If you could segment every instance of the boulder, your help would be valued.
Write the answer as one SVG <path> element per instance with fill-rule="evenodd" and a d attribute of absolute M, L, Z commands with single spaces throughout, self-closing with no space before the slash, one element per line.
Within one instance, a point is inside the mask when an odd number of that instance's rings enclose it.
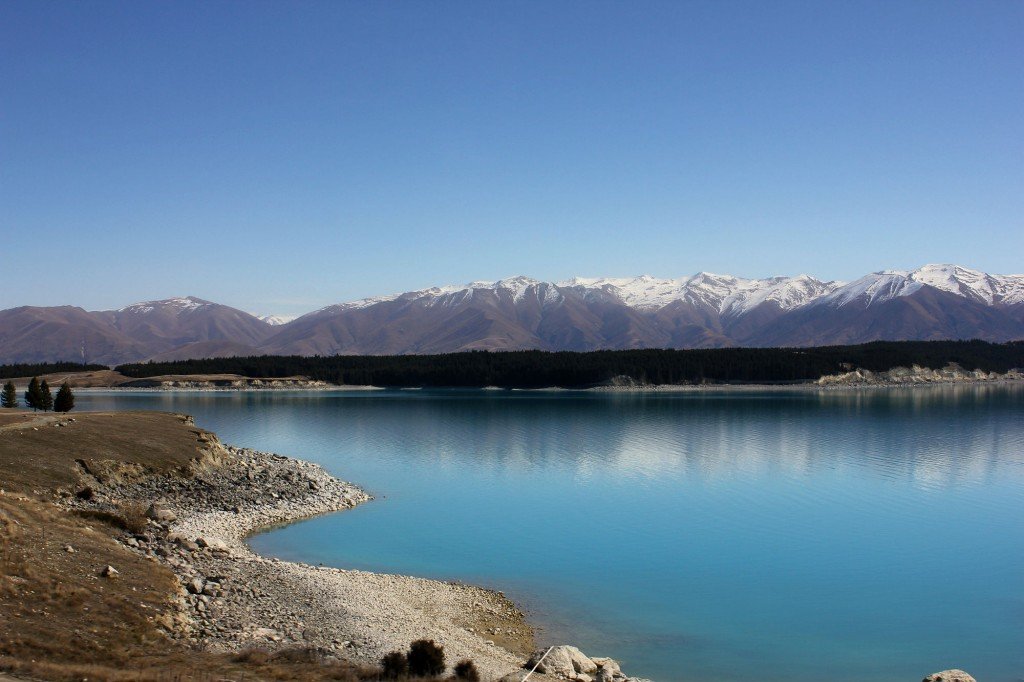
<path fill-rule="evenodd" d="M 195 540 L 197 545 L 202 548 L 208 548 L 214 551 L 227 551 L 228 547 L 222 540 L 215 538 L 210 538 L 200 537 Z"/>
<path fill-rule="evenodd" d="M 560 645 L 551 648 L 550 652 L 545 656 L 546 649 L 540 649 L 534 653 L 524 667 L 531 669 L 540 662 L 537 668 L 537 672 L 545 674 L 555 675 L 568 679 L 578 679 L 582 682 L 591 682 L 590 674 L 596 672 L 598 668 L 597 664 L 575 647 L 566 645 Z"/>
<path fill-rule="evenodd" d="M 119 571 L 112 566 L 108 565 L 100 571 L 101 577 L 114 578 L 119 575 Z"/>
<path fill-rule="evenodd" d="M 257 628 L 252 633 L 253 639 L 264 639 L 276 642 L 281 641 L 283 637 L 282 633 L 276 630 L 269 628 Z"/>
<path fill-rule="evenodd" d="M 932 674 L 924 678 L 922 682 L 976 682 L 975 678 L 963 670 L 955 669 L 951 669 Z"/>
<path fill-rule="evenodd" d="M 603 668 L 610 673 L 614 674 L 621 673 L 621 669 L 619 663 L 613 659 L 606 657 L 595 657 L 591 659 L 598 667 L 598 673 L 602 667 Z"/>
<path fill-rule="evenodd" d="M 555 646 L 550 651 L 543 649 L 535 651 L 525 665 L 524 669 L 533 670 L 536 665 L 536 671 L 540 673 L 559 676 L 566 678 L 574 677 L 576 673 L 572 658 L 565 646 Z"/>
<path fill-rule="evenodd" d="M 581 675 L 589 675 L 596 672 L 598 667 L 596 663 L 590 658 L 581 652 L 578 648 L 571 646 L 564 647 L 567 651 L 572 661 L 575 672 Z"/>
<path fill-rule="evenodd" d="M 154 502 L 148 508 L 146 512 L 147 517 L 159 523 L 171 523 L 177 519 L 176 514 L 170 510 L 159 504 Z"/>

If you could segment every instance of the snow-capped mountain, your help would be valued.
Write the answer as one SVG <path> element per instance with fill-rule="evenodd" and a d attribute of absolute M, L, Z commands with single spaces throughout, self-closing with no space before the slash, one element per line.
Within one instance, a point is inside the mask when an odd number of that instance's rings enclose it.
<path fill-rule="evenodd" d="M 216 304 L 191 296 L 152 301 L 135 303 L 116 310 L 115 313 L 142 315 L 157 312 L 179 315 Z"/>
<path fill-rule="evenodd" d="M 272 333 L 273 327 L 243 311 L 191 296 L 130 304 L 116 310 L 89 312 L 77 307 L 24 307 L 0 311 L 0 362 L 33 362 L 63 359 L 113 364 L 140 360 L 172 353 L 177 357 L 204 357 L 249 354 Z"/>
<path fill-rule="evenodd" d="M 912 271 L 879 271 L 850 282 L 825 281 L 806 275 L 752 279 L 703 272 L 687 277 L 575 278 L 551 283 L 522 276 L 436 287 L 331 305 L 292 320 L 274 315 L 260 319 L 245 312 L 191 296 L 132 304 L 116 311 L 90 312 L 69 306 L 46 308 L 21 307 L 0 312 L 0 362 L 80 360 L 115 363 L 149 358 L 164 359 L 259 354 L 394 354 L 523 349 L 574 350 L 743 346 L 800 346 L 855 343 L 877 340 L 976 338 L 994 341 L 1024 339 L 1024 275 L 994 275 L 954 265 L 928 265 Z"/>
<path fill-rule="evenodd" d="M 767 301 L 774 301 L 785 310 L 797 307 L 839 287 L 842 283 L 821 281 L 807 275 L 761 279 L 747 279 L 701 272 L 691 277 L 672 279 L 657 278 L 646 275 L 633 278 L 591 278 L 577 277 L 557 282 L 546 282 L 522 276 L 493 281 L 476 281 L 463 285 L 449 285 L 337 304 L 318 310 L 317 314 L 364 308 L 391 301 L 424 301 L 431 305 L 452 305 L 470 300 L 478 292 L 488 291 L 518 303 L 530 296 L 540 294 L 543 301 L 550 304 L 563 300 L 562 290 L 569 289 L 581 295 L 604 295 L 636 309 L 651 310 L 661 308 L 673 302 L 683 301 L 718 311 L 723 314 L 740 314 Z"/>
<path fill-rule="evenodd" d="M 925 287 L 929 287 L 988 305 L 1013 305 L 1024 303 L 1024 275 L 993 275 L 955 265 L 927 265 L 913 271 L 883 271 L 870 274 L 838 288 L 823 298 L 820 303 L 838 306 L 854 304 L 864 307 L 911 295 Z"/>
<path fill-rule="evenodd" d="M 1002 340 L 1024 337 L 1024 275 L 997 276 L 953 265 L 928 265 L 913 271 L 882 271 L 851 282 L 825 281 L 806 275 L 752 279 L 702 272 L 689 277 L 577 278 L 551 283 L 523 276 L 443 286 L 337 304 L 296 319 L 264 344 L 273 353 L 422 353 L 474 349 L 515 349 L 528 348 L 585 350 L 605 348 L 806 345 L 855 342 L 889 338 L 979 338 Z"/>
<path fill-rule="evenodd" d="M 270 315 L 262 315 L 257 318 L 272 326 L 280 326 L 288 323 L 295 319 L 298 316 Z"/>
<path fill-rule="evenodd" d="M 775 302 L 783 311 L 795 308 L 836 289 L 841 283 L 821 281 L 807 275 L 761 279 L 748 279 L 702 272 L 691 277 L 676 279 L 662 279 L 646 276 L 629 279 L 602 279 L 574 278 L 557 284 L 557 286 L 582 290 L 599 290 L 616 297 L 623 303 L 637 309 L 653 310 L 680 301 L 714 310 L 723 315 L 741 315 L 766 302 Z"/>

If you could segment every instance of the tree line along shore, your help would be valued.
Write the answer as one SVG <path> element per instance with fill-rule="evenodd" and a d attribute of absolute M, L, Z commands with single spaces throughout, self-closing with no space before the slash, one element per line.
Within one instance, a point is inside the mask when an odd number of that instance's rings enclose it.
<path fill-rule="evenodd" d="M 653 349 L 576 352 L 515 351 L 501 352 L 474 351 L 436 355 L 362 356 L 268 356 L 234 357 L 123 364 L 113 370 L 129 380 L 163 376 L 226 375 L 266 379 L 297 377 L 338 385 L 368 385 L 384 387 L 416 387 L 585 388 L 614 385 L 799 384 L 858 369 L 882 373 L 898 367 L 924 367 L 936 369 L 953 365 L 969 370 L 1004 373 L 1024 366 L 1024 341 L 996 343 L 973 341 L 882 341 L 857 345 L 796 348 Z M 54 364 L 0 365 L 0 378 L 24 377 L 65 372 L 110 371 L 105 365 Z"/>
<path fill-rule="evenodd" d="M 55 398 L 46 379 L 40 380 L 38 376 L 33 376 L 23 394 L 24 406 L 36 410 L 62 412 L 70 412 L 74 407 L 75 401 L 73 393 L 68 382 L 64 381 L 57 392 Z M 16 386 L 13 381 L 7 380 L 0 391 L 0 407 L 11 409 L 20 407 L 21 403 Z"/>

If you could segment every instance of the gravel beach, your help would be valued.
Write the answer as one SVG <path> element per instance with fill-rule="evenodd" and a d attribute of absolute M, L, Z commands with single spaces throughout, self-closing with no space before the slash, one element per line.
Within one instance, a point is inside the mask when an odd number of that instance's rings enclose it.
<path fill-rule="evenodd" d="M 90 500 L 76 498 L 67 504 L 96 510 L 133 508 L 149 518 L 138 532 L 127 532 L 119 539 L 129 548 L 171 568 L 181 581 L 173 622 L 167 624 L 170 635 L 202 648 L 225 651 L 259 648 L 312 647 L 343 659 L 376 664 L 388 651 L 405 650 L 413 639 L 433 639 L 444 646 L 449 662 L 472 658 L 484 678 L 496 679 L 521 668 L 533 647 L 532 631 L 519 610 L 499 593 L 468 585 L 286 562 L 257 555 L 245 543 L 246 536 L 271 526 L 349 508 L 372 499 L 357 487 L 336 479 L 318 465 L 263 452 L 223 446 L 213 438 L 191 475 L 160 475 L 120 483 L 133 477 L 101 476 L 95 479 Z"/>

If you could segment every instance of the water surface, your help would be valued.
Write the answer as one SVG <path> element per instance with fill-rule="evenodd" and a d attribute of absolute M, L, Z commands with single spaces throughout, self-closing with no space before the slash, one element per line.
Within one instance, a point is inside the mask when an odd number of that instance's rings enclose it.
<path fill-rule="evenodd" d="M 229 442 L 313 460 L 375 494 L 378 500 L 351 511 L 310 520 L 252 539 L 257 551 L 287 559 L 474 582 L 503 590 L 529 610 L 543 644 L 571 641 L 590 653 L 614 656 L 630 673 L 664 681 L 786 680 L 790 682 L 914 680 L 943 668 L 962 667 L 984 682 L 1024 680 L 1024 388 L 1017 386 L 961 386 L 894 390 L 616 394 L 456 391 L 80 394 L 82 409 L 155 409 L 185 412 Z"/>

